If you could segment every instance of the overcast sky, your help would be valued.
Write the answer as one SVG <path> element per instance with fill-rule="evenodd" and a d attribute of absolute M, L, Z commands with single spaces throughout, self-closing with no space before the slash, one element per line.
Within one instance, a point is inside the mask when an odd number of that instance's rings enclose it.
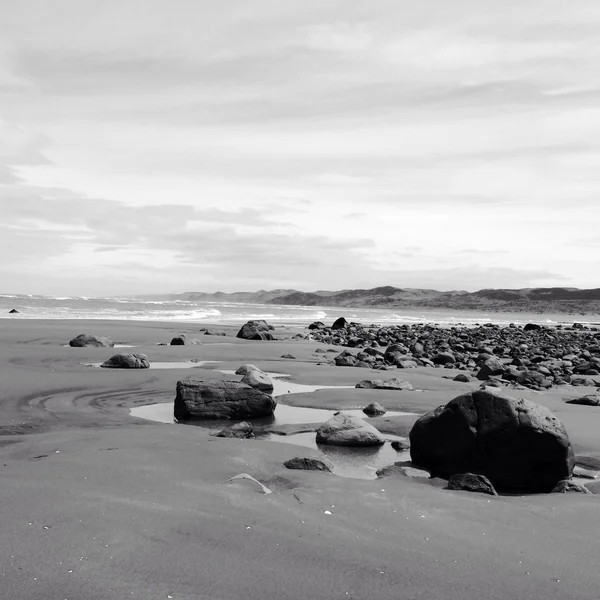
<path fill-rule="evenodd" d="M 279 288 L 332 289 L 386 285 L 448 289 L 548 286 L 600 287 L 600 2 L 596 0 L 336 0 L 51 0 L 1 0 L 0 13 L 0 292 L 96 295 Z"/>

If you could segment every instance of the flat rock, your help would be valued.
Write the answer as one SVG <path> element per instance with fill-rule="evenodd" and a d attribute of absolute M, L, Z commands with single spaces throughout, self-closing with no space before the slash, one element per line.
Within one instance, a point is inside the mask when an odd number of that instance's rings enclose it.
<path fill-rule="evenodd" d="M 313 470 L 320 471 L 331 472 L 330 468 L 327 464 L 320 460 L 311 458 L 303 457 L 295 457 L 284 462 L 284 466 L 289 469 L 304 470 Z"/>
<path fill-rule="evenodd" d="M 391 390 L 402 390 L 411 391 L 415 389 L 408 381 L 397 378 L 393 378 L 388 380 L 382 380 L 378 379 L 372 380 L 364 380 L 356 384 L 355 388 L 368 389 Z"/>
<path fill-rule="evenodd" d="M 150 363 L 146 355 L 141 353 L 117 353 L 100 365 L 103 368 L 132 369 L 147 369 L 150 367 Z"/>
<path fill-rule="evenodd" d="M 591 394 L 582 397 L 569 400 L 565 403 L 577 405 L 592 406 L 600 406 L 600 395 Z"/>
<path fill-rule="evenodd" d="M 242 421 L 224 429 L 215 434 L 215 437 L 228 438 L 235 438 L 242 439 L 255 438 L 252 425 L 246 421 Z"/>
<path fill-rule="evenodd" d="M 189 379 L 177 382 L 176 395 L 174 406 L 174 417 L 180 420 L 191 419 L 251 419 L 272 416 L 277 403 L 269 394 L 240 382 L 230 381 Z"/>
<path fill-rule="evenodd" d="M 86 333 L 78 335 L 69 342 L 69 346 L 74 347 L 114 347 L 114 343 L 112 339 L 102 336 L 98 336 L 91 334 L 84 334 Z"/>
<path fill-rule="evenodd" d="M 452 490 L 459 490 L 482 493 L 492 495 L 498 495 L 494 487 L 487 477 L 483 475 L 470 473 L 452 475 L 449 479 L 447 489 Z"/>
<path fill-rule="evenodd" d="M 384 445 L 385 439 L 377 429 L 360 418 L 349 415 L 342 412 L 337 412 L 332 418 L 320 426 L 316 435 L 316 443 L 323 444 L 345 446 L 355 446 L 359 447 Z"/>

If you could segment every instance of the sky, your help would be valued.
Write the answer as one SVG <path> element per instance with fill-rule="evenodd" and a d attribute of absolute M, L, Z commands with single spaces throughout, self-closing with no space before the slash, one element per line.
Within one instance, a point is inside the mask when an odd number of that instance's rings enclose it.
<path fill-rule="evenodd" d="M 306 291 L 391 285 L 445 290 L 541 286 L 600 287 L 600 3 L 596 0 L 371 0 L 118 0 L 1 0 L 0 5 L 0 255 L 0 292 L 60 295 L 110 295 L 293 288 Z"/>

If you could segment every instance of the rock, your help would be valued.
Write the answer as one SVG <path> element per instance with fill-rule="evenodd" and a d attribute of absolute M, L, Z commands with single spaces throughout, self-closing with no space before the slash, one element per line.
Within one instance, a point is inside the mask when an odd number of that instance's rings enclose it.
<path fill-rule="evenodd" d="M 598 395 L 591 394 L 582 397 L 569 400 L 566 401 L 566 403 L 570 404 L 590 406 L 600 406 L 600 396 Z"/>
<path fill-rule="evenodd" d="M 150 363 L 146 355 L 141 353 L 117 353 L 100 365 L 103 368 L 137 369 L 147 369 L 150 367 Z"/>
<path fill-rule="evenodd" d="M 16 309 L 11 309 L 9 312 L 9 314 L 21 314 L 19 313 L 21 312 Z"/>
<path fill-rule="evenodd" d="M 411 391 L 415 389 L 408 381 L 397 378 L 387 380 L 364 380 L 356 384 L 355 388 L 364 389 L 395 390 L 404 390 Z"/>
<path fill-rule="evenodd" d="M 455 356 L 449 352 L 440 352 L 432 358 L 432 362 L 437 365 L 441 365 L 452 364 L 456 362 Z"/>
<path fill-rule="evenodd" d="M 399 452 L 407 450 L 410 448 L 410 444 L 408 442 L 397 440 L 395 440 L 391 442 L 391 447 L 395 450 Z"/>
<path fill-rule="evenodd" d="M 538 324 L 532 323 L 528 323 L 524 326 L 523 330 L 526 332 L 531 331 L 538 331 L 542 329 L 542 326 Z"/>
<path fill-rule="evenodd" d="M 323 444 L 345 446 L 355 446 L 359 447 L 384 445 L 385 439 L 377 429 L 360 418 L 349 415 L 342 412 L 337 412 L 332 418 L 319 427 L 316 436 L 316 440 L 318 444 Z"/>
<path fill-rule="evenodd" d="M 573 492 L 578 493 L 591 494 L 590 490 L 589 490 L 583 485 L 575 482 L 569 479 L 564 479 L 566 480 L 559 481 L 556 485 L 552 490 L 553 493 L 566 493 Z"/>
<path fill-rule="evenodd" d="M 268 375 L 256 367 L 248 370 L 241 381 L 243 383 L 252 387 L 263 391 L 270 392 L 273 390 L 273 384 Z"/>
<path fill-rule="evenodd" d="M 90 334 L 81 334 L 69 341 L 69 345 L 72 347 L 114 347 L 114 342 L 110 338 L 101 336 L 97 336 Z"/>
<path fill-rule="evenodd" d="M 236 336 L 238 338 L 249 340 L 272 340 L 274 339 L 271 333 L 269 333 L 270 327 L 264 320 L 250 320 L 240 328 Z"/>
<path fill-rule="evenodd" d="M 449 479 L 447 489 L 452 490 L 460 490 L 483 493 L 491 495 L 498 495 L 494 487 L 487 477 L 483 475 L 470 473 L 452 475 Z"/>
<path fill-rule="evenodd" d="M 251 424 L 246 421 L 242 421 L 224 429 L 215 434 L 216 437 L 227 438 L 234 438 L 243 439 L 254 438 L 253 428 Z"/>
<path fill-rule="evenodd" d="M 290 354 L 285 354 L 281 356 L 281 358 L 288 359 L 296 359 L 296 357 Z"/>
<path fill-rule="evenodd" d="M 489 379 L 492 376 L 502 375 L 505 369 L 503 364 L 497 357 L 493 357 L 486 360 L 485 361 L 476 375 L 477 379 L 485 381 Z"/>
<path fill-rule="evenodd" d="M 347 320 L 343 317 L 339 317 L 341 318 L 336 319 L 332 325 L 331 328 L 333 330 L 344 329 L 348 324 Z"/>
<path fill-rule="evenodd" d="M 319 321 L 317 321 L 312 323 L 308 326 L 308 330 L 323 329 L 326 327 L 325 324 Z"/>
<path fill-rule="evenodd" d="M 517 400 L 487 390 L 465 394 L 419 418 L 410 432 L 411 454 L 412 462 L 441 477 L 448 478 L 455 474 L 470 472 L 480 473 L 488 477 L 496 489 L 503 491 L 548 492 L 561 480 L 570 477 L 574 466 L 574 457 L 570 441 L 563 426 L 550 410 L 527 400 Z"/>
<path fill-rule="evenodd" d="M 225 336 L 227 335 L 225 331 L 214 329 L 204 329 L 204 335 L 219 336 Z"/>
<path fill-rule="evenodd" d="M 181 336 L 176 336 L 171 340 L 170 345 L 193 345 L 201 343 L 198 340 L 189 338 L 184 334 L 179 335 Z"/>
<path fill-rule="evenodd" d="M 376 477 L 381 478 L 391 476 L 400 475 L 415 479 L 430 479 L 430 475 L 427 471 L 409 466 L 406 463 L 398 462 L 391 465 L 388 465 L 376 471 Z"/>
<path fill-rule="evenodd" d="M 270 395 L 243 383 L 231 381 L 187 379 L 177 382 L 176 395 L 174 406 L 174 417 L 180 420 L 197 418 L 204 419 L 251 419 L 272 416 L 277 403 Z"/>
<path fill-rule="evenodd" d="M 244 364 L 238 368 L 235 372 L 236 375 L 246 375 L 252 371 L 253 370 L 257 370 L 263 372 L 258 367 L 252 364 Z"/>
<path fill-rule="evenodd" d="M 467 383 L 469 383 L 471 380 L 469 376 L 463 373 L 458 373 L 453 379 L 453 381 Z"/>
<path fill-rule="evenodd" d="M 355 366 L 357 362 L 356 356 L 349 351 L 344 351 L 334 358 L 335 366 Z"/>
<path fill-rule="evenodd" d="M 284 466 L 289 469 L 302 470 L 313 470 L 320 471 L 331 472 L 330 467 L 322 461 L 316 459 L 304 457 L 296 457 L 283 462 Z"/>
<path fill-rule="evenodd" d="M 373 402 L 363 409 L 363 413 L 369 416 L 376 416 L 385 414 L 387 412 L 385 408 L 377 402 Z"/>

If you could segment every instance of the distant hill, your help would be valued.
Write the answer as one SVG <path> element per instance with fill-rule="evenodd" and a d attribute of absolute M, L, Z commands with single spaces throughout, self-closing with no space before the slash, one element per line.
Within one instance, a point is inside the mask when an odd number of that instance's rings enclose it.
<path fill-rule="evenodd" d="M 321 290 L 313 292 L 304 292 L 292 289 L 260 290 L 256 292 L 214 293 L 192 292 L 167 296 L 171 300 L 180 300 L 214 302 L 226 302 L 333 307 L 356 307 L 391 308 L 412 307 L 491 311 L 582 314 L 587 313 L 600 314 L 600 288 L 590 289 L 564 288 L 483 289 L 475 292 L 459 291 L 440 291 L 429 289 L 398 288 L 391 286 L 383 286 L 370 289 L 356 289 L 336 291 Z"/>

